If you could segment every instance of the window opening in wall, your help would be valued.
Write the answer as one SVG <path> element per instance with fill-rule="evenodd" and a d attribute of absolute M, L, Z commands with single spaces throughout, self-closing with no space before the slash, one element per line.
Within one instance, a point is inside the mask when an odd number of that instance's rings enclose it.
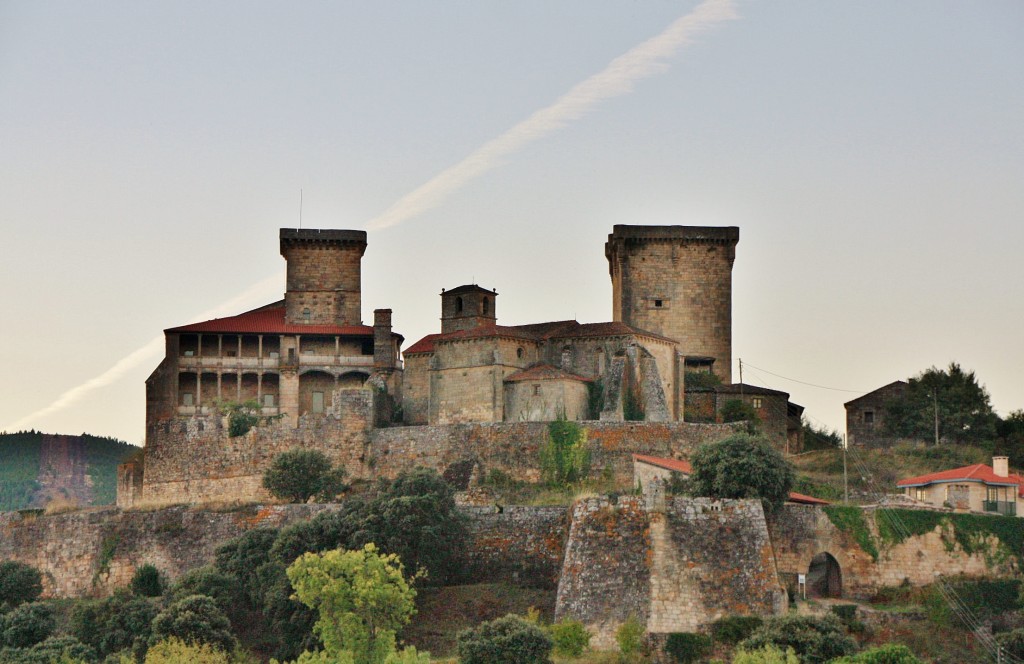
<path fill-rule="evenodd" d="M 762 407 L 762 399 L 758 397 L 754 397 L 752 400 L 752 404 L 754 408 L 759 409 Z"/>
<path fill-rule="evenodd" d="M 463 300 L 460 295 L 455 301 L 455 309 L 456 313 L 461 313 L 463 310 Z"/>
<path fill-rule="evenodd" d="M 226 356 L 229 357 L 233 358 L 237 356 L 237 351 L 233 350 L 230 350 L 226 351 Z"/>
<path fill-rule="evenodd" d="M 663 307 L 663 300 L 659 299 L 655 299 L 654 302 L 654 307 L 659 308 Z"/>
<path fill-rule="evenodd" d="M 185 358 L 186 357 L 193 357 L 194 355 L 194 351 L 190 350 L 185 350 L 183 354 Z"/>
<path fill-rule="evenodd" d="M 274 403 L 275 398 L 273 394 L 264 394 L 263 397 L 263 406 L 269 408 L 273 408 L 275 404 Z"/>
<path fill-rule="evenodd" d="M 185 407 L 190 407 L 194 405 L 194 396 L 191 392 L 187 392 L 182 394 L 182 405 L 187 406 Z"/>
<path fill-rule="evenodd" d="M 517 358 L 522 359 L 524 354 L 524 351 L 522 347 L 518 347 L 516 352 L 517 356 Z"/>
<path fill-rule="evenodd" d="M 311 320 L 311 311 L 308 307 L 303 310 L 303 318 L 305 322 L 310 322 Z"/>
<path fill-rule="evenodd" d="M 268 357 L 271 359 L 279 359 L 280 355 L 278 351 L 269 351 Z"/>
<path fill-rule="evenodd" d="M 296 353 L 294 348 L 289 348 L 288 351 L 288 361 L 294 363 L 296 358 Z"/>
<path fill-rule="evenodd" d="M 537 384 L 533 385 L 533 394 L 538 397 L 541 393 L 541 385 Z"/>
<path fill-rule="evenodd" d="M 482 312 L 485 316 L 489 314 L 489 302 L 488 298 L 484 297 L 482 301 Z"/>
<path fill-rule="evenodd" d="M 924 487 L 916 487 L 914 490 L 914 496 L 915 500 L 923 502 L 927 502 L 927 489 Z"/>
<path fill-rule="evenodd" d="M 874 424 L 874 412 L 869 410 L 863 412 L 863 422 L 866 424 Z"/>
<path fill-rule="evenodd" d="M 374 355 L 374 343 L 372 339 L 364 339 L 361 343 L 361 355 Z"/>
<path fill-rule="evenodd" d="M 314 391 L 312 394 L 312 413 L 324 413 L 324 392 Z"/>

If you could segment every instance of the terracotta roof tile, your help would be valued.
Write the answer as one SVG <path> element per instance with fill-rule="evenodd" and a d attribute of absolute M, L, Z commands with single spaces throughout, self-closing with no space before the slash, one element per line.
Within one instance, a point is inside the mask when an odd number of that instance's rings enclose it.
<path fill-rule="evenodd" d="M 826 505 L 831 504 L 830 501 L 825 500 L 802 494 L 794 492 L 790 492 L 787 499 L 790 502 L 801 504 L 820 505 Z"/>
<path fill-rule="evenodd" d="M 403 351 L 404 355 L 412 354 L 434 352 L 434 340 L 443 335 L 437 334 L 429 334 L 424 337 Z"/>
<path fill-rule="evenodd" d="M 373 336 L 373 326 L 357 325 L 339 326 L 335 325 L 291 324 L 285 322 L 285 306 L 277 306 L 271 305 L 234 316 L 210 320 L 167 329 L 166 333 L 210 333 L 275 334 L 317 334 L 347 336 Z"/>
<path fill-rule="evenodd" d="M 970 481 L 996 485 L 1011 486 L 1017 486 L 1019 495 L 1024 497 L 1024 477 L 1014 474 L 1010 474 L 1006 477 L 997 476 L 992 467 L 984 464 L 977 464 L 959 468 L 927 474 L 901 480 L 897 483 L 897 487 L 905 487 L 922 486 L 934 483 L 963 482 Z"/>
<path fill-rule="evenodd" d="M 637 454 L 633 454 L 633 459 L 672 471 L 684 473 L 688 475 L 692 473 L 692 466 L 688 461 Z"/>
<path fill-rule="evenodd" d="M 549 380 L 573 380 L 587 382 L 592 382 L 592 380 L 578 375 L 567 372 L 548 364 L 537 364 L 513 373 L 505 378 L 503 382 L 513 382 Z"/>

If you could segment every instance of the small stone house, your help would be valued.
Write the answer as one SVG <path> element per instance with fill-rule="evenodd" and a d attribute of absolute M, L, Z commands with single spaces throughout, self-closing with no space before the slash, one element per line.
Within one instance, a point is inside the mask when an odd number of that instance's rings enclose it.
<path fill-rule="evenodd" d="M 909 385 L 904 381 L 896 381 L 843 404 L 846 411 L 846 429 L 849 444 L 871 447 L 888 447 L 898 442 L 897 438 L 886 432 L 885 421 L 887 404 L 892 401 L 903 398 Z"/>
<path fill-rule="evenodd" d="M 1009 472 L 1008 456 L 994 456 L 992 465 L 977 464 L 900 480 L 897 485 L 909 497 L 917 502 L 936 507 L 947 507 L 956 510 L 1016 516 L 1021 514 L 1024 507 L 1024 477 Z"/>

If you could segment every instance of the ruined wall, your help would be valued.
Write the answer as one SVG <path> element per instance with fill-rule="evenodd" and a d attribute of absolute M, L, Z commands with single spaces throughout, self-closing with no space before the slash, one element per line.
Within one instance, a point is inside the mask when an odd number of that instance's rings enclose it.
<path fill-rule="evenodd" d="M 368 389 L 334 391 L 331 413 L 301 416 L 297 429 L 286 420 L 265 423 L 238 437 L 228 437 L 226 418 L 218 416 L 199 416 L 167 420 L 150 427 L 146 441 L 143 495 L 137 503 L 162 504 L 219 501 L 248 501 L 265 500 L 270 497 L 262 487 L 262 475 L 277 454 L 295 448 L 307 448 L 321 450 L 336 464 L 344 465 L 354 476 L 360 476 L 372 422 L 372 394 Z"/>
<path fill-rule="evenodd" d="M 831 554 L 840 565 L 844 597 L 870 597 L 880 588 L 908 583 L 915 586 L 929 585 L 940 575 L 946 576 L 961 575 L 976 576 L 1013 574 L 1012 562 L 999 552 L 994 538 L 989 552 L 968 554 L 947 535 L 945 539 L 939 529 L 921 536 L 910 537 L 895 546 L 886 546 L 879 540 L 874 509 L 865 510 L 866 521 L 879 551 L 877 562 L 859 546 L 851 533 L 838 529 L 820 507 L 788 505 L 769 523 L 780 575 L 790 590 L 796 590 L 797 574 L 807 573 L 813 557 L 822 551 Z"/>
<path fill-rule="evenodd" d="M 524 586 L 555 589 L 562 567 L 569 527 L 569 508 L 563 507 L 492 506 L 465 509 L 469 516 L 470 544 L 467 548 L 465 565 L 458 580 L 462 582 L 510 582 Z"/>

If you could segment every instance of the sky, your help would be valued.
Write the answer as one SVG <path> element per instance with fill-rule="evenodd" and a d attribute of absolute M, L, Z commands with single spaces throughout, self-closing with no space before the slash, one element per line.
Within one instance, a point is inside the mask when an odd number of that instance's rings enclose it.
<path fill-rule="evenodd" d="M 497 290 L 498 323 L 611 320 L 611 285 L 602 248 L 614 224 L 740 226 L 733 280 L 733 358 L 744 362 L 744 382 L 788 391 L 814 423 L 843 430 L 845 400 L 952 360 L 976 372 L 1000 415 L 1024 406 L 1024 3 L 920 0 L 864 3 L 721 0 L 464 2 L 56 1 L 0 0 L 0 429 L 108 435 L 141 445 L 144 435 L 144 381 L 162 357 L 162 329 L 240 312 L 281 298 L 285 286 L 278 228 L 301 227 L 366 229 L 370 235 L 363 263 L 363 321 L 377 308 L 390 308 L 407 345 L 439 329 L 440 290 L 472 282 Z"/>

